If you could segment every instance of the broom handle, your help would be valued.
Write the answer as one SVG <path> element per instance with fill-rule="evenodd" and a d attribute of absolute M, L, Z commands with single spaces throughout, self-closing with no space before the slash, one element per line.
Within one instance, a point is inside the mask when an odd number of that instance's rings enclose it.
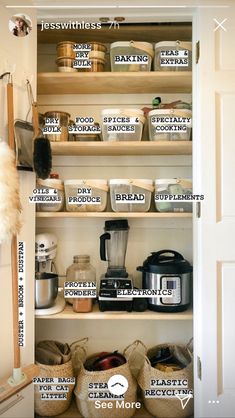
<path fill-rule="evenodd" d="M 38 113 L 37 102 L 33 102 L 32 105 L 32 119 L 34 131 L 34 139 L 38 136 L 39 132 L 39 128 Z"/>
<path fill-rule="evenodd" d="M 12 281 L 12 292 L 13 326 L 13 335 L 14 357 L 14 368 L 16 369 L 20 368 L 20 348 L 18 342 L 18 323 L 19 319 L 18 306 L 18 269 L 17 246 L 17 235 L 13 235 L 11 243 L 11 259 Z M 10 81 L 7 85 L 7 100 L 8 122 L 8 140 L 9 146 L 15 153 L 14 128 L 13 92 L 13 85 Z"/>

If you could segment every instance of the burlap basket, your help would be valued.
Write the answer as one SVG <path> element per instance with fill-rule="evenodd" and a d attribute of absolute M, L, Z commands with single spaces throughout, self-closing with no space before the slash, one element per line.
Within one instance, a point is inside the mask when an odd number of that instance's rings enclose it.
<path fill-rule="evenodd" d="M 152 398 L 147 398 L 145 395 L 145 390 L 151 390 L 150 383 L 151 379 L 162 379 L 166 380 L 171 379 L 188 379 L 188 390 L 193 390 L 193 364 L 192 360 L 186 367 L 181 370 L 172 372 L 163 372 L 151 366 L 150 362 L 146 354 L 145 356 L 145 360 L 137 379 L 138 383 L 142 390 L 144 404 L 146 408 L 154 417 L 159 418 L 186 418 L 190 417 L 193 413 L 193 398 L 190 399 L 183 409 L 181 402 L 177 397 L 169 398 L 158 398 L 160 397 Z M 176 344 L 161 344 L 156 347 L 171 347 L 176 346 Z M 186 346 L 178 345 L 177 346 L 187 350 Z"/>
<path fill-rule="evenodd" d="M 38 415 L 47 417 L 59 415 L 68 409 L 70 405 L 73 391 L 75 384 L 68 384 L 69 391 L 67 393 L 67 399 L 63 400 L 58 399 L 52 400 L 45 400 L 41 399 L 41 394 L 39 391 L 39 385 L 35 384 L 34 386 L 35 396 L 35 410 Z M 38 377 L 52 377 L 56 378 L 61 377 L 61 378 L 66 377 L 72 377 L 75 375 L 73 374 L 72 361 L 70 360 L 64 364 L 58 365 L 54 365 L 52 366 L 43 364 L 36 362 L 40 369 L 40 373 L 39 373 Z M 56 393 L 55 391 L 50 393 Z"/>
<path fill-rule="evenodd" d="M 128 380 L 129 386 L 123 398 L 118 402 L 136 402 L 137 398 L 137 385 L 136 381 L 132 375 L 131 372 L 128 359 L 132 351 L 132 346 L 128 346 L 123 353 L 127 360 L 127 362 L 121 366 L 103 371 L 89 371 L 84 368 L 83 363 L 85 359 L 85 354 L 86 350 L 82 341 L 81 346 L 77 345 L 75 349 L 72 348 L 72 352 L 74 369 L 78 371 L 76 387 L 74 391 L 76 398 L 77 407 L 81 414 L 85 418 L 131 418 L 135 413 L 135 408 L 116 408 L 116 400 L 112 399 L 101 399 L 104 403 L 112 402 L 112 409 L 104 408 L 97 409 L 95 406 L 95 401 L 88 398 L 89 392 L 88 388 L 90 383 L 107 383 L 110 378 L 114 375 L 121 374 Z M 109 392 L 107 388 L 99 391 Z"/>

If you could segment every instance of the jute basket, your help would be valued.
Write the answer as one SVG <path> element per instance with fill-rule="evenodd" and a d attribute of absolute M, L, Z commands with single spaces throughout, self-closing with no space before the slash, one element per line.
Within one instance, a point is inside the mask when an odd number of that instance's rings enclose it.
<path fill-rule="evenodd" d="M 112 402 L 112 408 L 103 408 L 97 409 L 95 406 L 95 401 L 88 398 L 89 392 L 88 388 L 90 383 L 108 383 L 108 380 L 114 375 L 120 374 L 128 379 L 129 386 L 122 399 L 117 402 L 136 402 L 137 398 L 137 385 L 136 381 L 132 375 L 130 370 L 128 358 L 130 354 L 127 352 L 132 351 L 129 345 L 123 353 L 127 360 L 126 363 L 118 367 L 103 371 L 89 371 L 85 369 L 83 365 L 84 357 L 84 346 L 77 346 L 77 350 L 72 351 L 74 368 L 78 370 L 77 383 L 76 387 L 74 391 L 76 398 L 76 403 L 79 411 L 84 418 L 131 418 L 135 413 L 135 408 L 117 408 L 116 400 L 112 399 L 101 399 L 104 403 Z M 108 388 L 99 390 L 105 392 L 109 392 Z"/>
<path fill-rule="evenodd" d="M 59 415 L 68 409 L 70 405 L 73 391 L 75 384 L 68 384 L 69 391 L 65 393 L 67 394 L 67 399 L 63 400 L 58 399 L 52 400 L 45 400 L 41 399 L 41 394 L 39 391 L 39 385 L 35 384 L 34 386 L 35 396 L 35 410 L 38 415 L 47 417 Z M 42 364 L 36 362 L 40 369 L 40 373 L 39 373 L 38 377 L 55 377 L 53 378 L 74 377 L 72 366 L 72 361 L 70 360 L 64 364 L 51 366 Z M 50 392 L 53 393 L 59 393 L 57 392 Z"/>
<path fill-rule="evenodd" d="M 166 397 L 162 398 L 157 397 L 155 398 L 147 398 L 144 391 L 154 389 L 150 387 L 150 381 L 153 379 L 162 379 L 166 380 L 171 379 L 188 379 L 188 385 L 187 389 L 192 391 L 193 387 L 193 362 L 191 361 L 188 366 L 179 371 L 169 372 L 163 372 L 157 369 L 152 367 L 148 358 L 146 354 L 145 360 L 137 379 L 138 383 L 141 388 L 145 407 L 154 417 L 159 418 L 185 418 L 190 417 L 193 413 L 193 398 L 190 399 L 184 408 L 182 407 L 181 402 L 176 396 L 169 398 Z M 173 347 L 173 344 L 162 344 L 157 346 L 160 347 Z M 184 346 L 178 345 L 178 347 L 185 348 Z"/>

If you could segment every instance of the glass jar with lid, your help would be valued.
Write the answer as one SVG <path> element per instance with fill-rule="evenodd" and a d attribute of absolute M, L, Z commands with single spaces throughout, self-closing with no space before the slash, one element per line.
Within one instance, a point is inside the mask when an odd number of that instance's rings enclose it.
<path fill-rule="evenodd" d="M 88 291 L 93 290 L 96 283 L 96 272 L 94 267 L 90 263 L 90 255 L 75 255 L 73 258 L 73 264 L 67 268 L 66 275 L 66 281 L 77 282 L 82 284 L 76 290 L 80 290 L 84 282 L 84 290 Z M 93 298 L 89 297 L 76 297 L 74 298 L 66 298 L 66 301 L 71 304 L 73 304 L 73 310 L 76 312 L 88 312 L 92 311 Z"/>

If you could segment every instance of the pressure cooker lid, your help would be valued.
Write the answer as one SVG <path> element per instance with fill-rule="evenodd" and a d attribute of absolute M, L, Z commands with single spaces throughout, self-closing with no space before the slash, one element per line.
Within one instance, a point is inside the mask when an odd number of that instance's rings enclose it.
<path fill-rule="evenodd" d="M 192 267 L 188 261 L 184 259 L 184 257 L 176 251 L 167 249 L 156 252 L 152 252 L 150 256 L 144 261 L 143 266 L 138 267 L 137 270 L 141 271 L 146 272 L 161 274 L 180 274 L 192 272 Z"/>

